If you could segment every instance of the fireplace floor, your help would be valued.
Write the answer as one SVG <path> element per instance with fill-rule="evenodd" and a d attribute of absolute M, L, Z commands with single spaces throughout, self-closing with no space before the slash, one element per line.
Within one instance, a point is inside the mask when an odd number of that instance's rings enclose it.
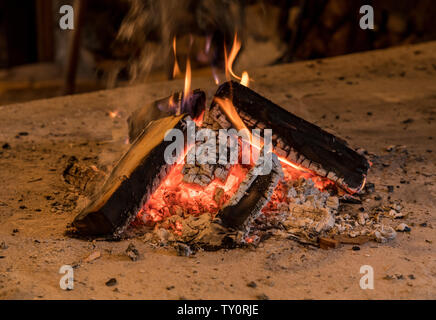
<path fill-rule="evenodd" d="M 328 299 L 434 298 L 436 294 L 435 282 L 436 202 L 436 93 L 436 41 L 426 44 L 253 70 L 254 89 L 296 114 L 366 149 L 375 160 L 367 181 L 375 184 L 375 189 L 362 204 L 345 205 L 343 210 L 357 215 L 360 207 L 369 208 L 388 206 L 397 201 L 403 207 L 400 211 L 407 215 L 395 224 L 405 223 L 412 228 L 410 233 L 398 232 L 396 240 L 383 244 L 368 242 L 353 249 L 353 245 L 344 245 L 334 250 L 311 249 L 290 240 L 270 238 L 257 248 L 200 252 L 188 258 L 178 256 L 173 248 L 154 248 L 139 238 L 114 242 L 77 240 L 64 235 L 66 225 L 76 216 L 94 187 L 110 170 L 112 165 L 128 147 L 125 143 L 127 133 L 126 118 L 141 102 L 155 100 L 183 87 L 182 81 L 160 83 L 0 107 L 0 262 L 0 299 L 115 298 L 225 299 L 264 298 L 276 299 L 303 298 Z M 75 287 L 71 292 L 59 289 L 59 270 L 62 265 L 75 265 Z M 359 285 L 361 265 L 370 265 L 374 268 L 375 290 L 361 290 Z M 217 89 L 210 80 L 194 79 L 193 87 L 205 88 L 210 96 Z M 79 181 L 64 171 L 69 161 L 75 163 L 82 175 Z M 125 251 L 131 242 L 139 252 L 140 258 L 133 262 Z M 115 286 L 105 285 L 110 278 L 118 280 Z M 93 261 L 86 262 L 85 258 L 95 252 Z"/>

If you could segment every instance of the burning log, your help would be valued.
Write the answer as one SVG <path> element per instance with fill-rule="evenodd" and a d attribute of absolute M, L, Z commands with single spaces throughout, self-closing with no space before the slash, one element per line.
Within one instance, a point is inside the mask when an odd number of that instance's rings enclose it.
<path fill-rule="evenodd" d="M 110 235 L 119 236 L 136 216 L 138 211 L 144 204 L 166 176 L 173 166 L 166 163 L 164 153 L 167 146 L 173 142 L 164 140 L 165 133 L 170 129 L 179 129 L 183 131 L 186 139 L 187 122 L 191 118 L 184 114 L 179 116 L 172 116 L 153 121 L 141 132 L 130 148 L 117 164 L 106 182 L 91 202 L 73 221 L 73 226 L 83 235 Z"/>
<path fill-rule="evenodd" d="M 240 185 L 238 190 L 229 201 L 216 216 L 221 219 L 221 221 L 224 226 L 248 232 L 252 222 L 260 215 L 261 211 L 268 202 L 276 187 L 280 179 L 284 177 L 279 160 L 275 154 L 271 154 L 272 162 L 272 167 L 270 173 L 265 175 L 257 175 L 263 162 L 263 158 L 260 158 L 256 164 L 248 173 L 245 179 Z"/>
<path fill-rule="evenodd" d="M 357 192 L 364 186 L 367 172 L 370 166 L 367 159 L 347 146 L 346 142 L 327 132 L 315 125 L 289 112 L 248 88 L 233 81 L 221 84 L 214 97 L 230 99 L 245 125 L 251 129 L 256 128 L 260 129 L 269 128 L 273 130 L 273 140 L 274 150 L 277 155 L 314 172 L 320 176 L 329 178 L 342 188 L 351 193 Z M 219 104 L 215 103 L 211 109 L 218 108 Z"/>
<path fill-rule="evenodd" d="M 224 248 L 233 248 L 239 244 L 243 243 L 245 238 L 249 231 L 253 221 L 261 214 L 261 210 L 265 207 L 280 179 L 284 177 L 279 160 L 275 154 L 271 154 L 272 159 L 271 170 L 268 174 L 264 175 L 259 174 L 262 169 L 263 158 L 259 158 L 256 164 L 248 173 L 236 192 L 219 212 L 214 220 L 195 235 L 195 245 L 207 250 L 212 251 Z"/>
<path fill-rule="evenodd" d="M 183 113 L 190 115 L 194 119 L 198 117 L 203 112 L 205 108 L 206 97 L 204 92 L 198 89 L 192 92 L 186 100 L 185 100 L 182 92 L 177 92 L 168 97 L 156 101 L 150 104 L 144 106 L 134 111 L 128 118 L 129 136 L 130 142 L 133 142 L 144 129 L 151 121 L 172 115 L 179 115 Z"/>

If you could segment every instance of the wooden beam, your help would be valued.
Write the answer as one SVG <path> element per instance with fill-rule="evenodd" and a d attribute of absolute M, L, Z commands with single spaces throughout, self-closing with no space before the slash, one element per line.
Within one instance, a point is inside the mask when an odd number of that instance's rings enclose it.
<path fill-rule="evenodd" d="M 37 38 L 38 60 L 41 62 L 52 62 L 54 59 L 54 40 L 53 5 L 52 0 L 37 0 L 36 3 L 36 14 L 37 34 Z"/>
<path fill-rule="evenodd" d="M 84 17 L 86 8 L 86 0 L 75 0 L 74 5 L 74 29 L 71 35 L 68 52 L 67 62 L 67 66 L 65 78 L 64 89 L 64 95 L 73 94 L 75 90 L 77 71 L 79 59 L 81 38 L 81 32 L 83 28 Z"/>

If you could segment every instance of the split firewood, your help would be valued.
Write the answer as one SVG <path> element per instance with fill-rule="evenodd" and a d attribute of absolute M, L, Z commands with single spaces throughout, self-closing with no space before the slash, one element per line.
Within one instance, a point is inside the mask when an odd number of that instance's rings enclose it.
<path fill-rule="evenodd" d="M 167 130 L 175 128 L 184 131 L 186 140 L 187 121 L 192 119 L 186 115 L 166 117 L 152 122 L 139 135 L 130 148 L 120 160 L 103 186 L 86 208 L 74 219 L 73 226 L 83 235 L 110 235 L 119 236 L 136 216 L 138 211 L 150 197 L 173 166 L 165 162 L 164 152 L 167 146 L 173 142 L 163 140 Z"/>
<path fill-rule="evenodd" d="M 246 126 L 250 129 L 257 128 L 261 129 L 266 128 L 272 129 L 274 150 L 280 157 L 285 157 L 290 161 L 297 164 L 333 181 L 339 186 L 351 193 L 361 190 L 365 184 L 367 172 L 370 166 L 369 162 L 365 157 L 348 147 L 345 141 L 323 130 L 317 126 L 289 112 L 248 88 L 233 81 L 221 84 L 214 97 L 230 100 Z M 216 108 L 216 102 L 212 109 Z"/>
<path fill-rule="evenodd" d="M 263 175 L 258 174 L 261 165 L 263 165 L 263 157 L 259 158 L 256 164 L 248 173 L 244 181 L 242 182 L 237 191 L 224 207 L 220 211 L 217 216 L 222 222 L 224 226 L 248 232 L 251 224 L 260 214 L 262 209 L 266 205 L 279 181 L 283 176 L 282 168 L 276 154 L 271 154 L 272 166 L 270 173 Z"/>

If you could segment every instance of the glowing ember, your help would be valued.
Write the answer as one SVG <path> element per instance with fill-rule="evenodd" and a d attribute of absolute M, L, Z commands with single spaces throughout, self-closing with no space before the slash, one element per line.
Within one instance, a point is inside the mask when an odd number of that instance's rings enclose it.
<path fill-rule="evenodd" d="M 139 212 L 137 218 L 148 225 L 153 225 L 154 223 L 162 221 L 173 215 L 177 215 L 185 217 L 189 215 L 199 216 L 205 213 L 209 213 L 212 217 L 217 214 L 220 208 L 237 190 L 249 169 L 247 166 L 235 165 L 231 168 L 227 180 L 224 182 L 218 179 L 213 180 L 208 186 L 204 188 L 198 185 L 184 182 L 182 173 L 183 163 L 174 166 L 170 172 L 149 200 Z M 223 192 L 219 199 L 217 199 L 217 188 L 220 188 Z"/>

